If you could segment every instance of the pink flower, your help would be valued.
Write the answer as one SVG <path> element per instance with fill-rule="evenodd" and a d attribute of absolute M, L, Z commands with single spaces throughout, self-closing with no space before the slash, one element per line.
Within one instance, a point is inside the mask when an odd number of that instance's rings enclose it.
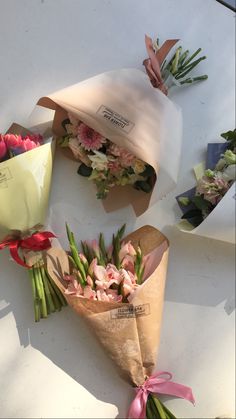
<path fill-rule="evenodd" d="M 90 287 L 93 287 L 94 283 L 93 285 L 93 281 L 90 275 L 88 275 L 86 279 L 87 283 Z"/>
<path fill-rule="evenodd" d="M 92 290 L 91 286 L 88 285 L 84 287 L 83 292 L 83 296 L 86 298 L 93 300 L 97 300 L 96 293 L 96 291 Z"/>
<path fill-rule="evenodd" d="M 123 280 L 122 283 L 122 293 L 124 297 L 126 297 L 133 293 L 134 291 L 138 286 L 136 282 L 137 279 L 136 276 L 129 272 L 124 269 L 121 270 Z"/>
<path fill-rule="evenodd" d="M 108 163 L 108 168 L 109 168 L 111 173 L 117 175 L 119 175 L 123 170 L 123 169 L 120 163 L 119 159 L 114 159 L 116 160 L 109 160 Z M 108 157 L 109 159 L 109 156 Z"/>
<path fill-rule="evenodd" d="M 129 255 L 133 257 L 136 256 L 136 252 L 134 248 L 131 243 L 131 241 L 130 241 L 126 243 L 122 243 L 121 250 L 120 248 L 119 254 L 119 258 L 122 263 L 123 258 Z"/>
<path fill-rule="evenodd" d="M 99 150 L 106 141 L 105 137 L 95 131 L 94 130 L 83 123 L 80 123 L 79 127 L 78 128 L 78 139 L 80 143 L 84 148 L 85 149 L 89 151 L 92 150 Z"/>
<path fill-rule="evenodd" d="M 100 301 L 108 301 L 109 303 L 109 298 L 107 294 L 103 289 L 99 289 L 99 291 L 98 289 L 96 293 L 97 295 L 97 299 Z"/>
<path fill-rule="evenodd" d="M 122 302 L 122 297 L 123 299 L 122 295 L 119 295 L 117 290 L 109 289 L 105 292 L 107 292 L 107 295 L 109 299 L 109 301 L 114 302 Z"/>
<path fill-rule="evenodd" d="M 24 152 L 29 151 L 41 145 L 43 139 L 41 135 L 28 135 L 24 137 L 20 135 L 11 134 L 7 134 L 3 136 L 8 150 L 11 152 L 15 155 L 18 155 Z"/>
<path fill-rule="evenodd" d="M 66 290 L 65 289 L 65 294 L 70 295 L 74 295 L 79 296 L 83 295 L 83 289 L 82 287 L 78 282 L 72 275 L 71 278 L 71 279 Z"/>
<path fill-rule="evenodd" d="M 119 157 L 119 162 L 122 167 L 130 167 L 135 161 L 136 157 L 126 149 L 115 144 L 111 144 L 108 150 L 110 154 L 114 156 Z"/>
<path fill-rule="evenodd" d="M 228 190 L 230 186 L 230 182 L 229 182 L 225 180 L 221 177 L 216 175 L 216 176 L 210 178 L 210 177 L 205 176 L 201 178 L 198 182 L 196 190 L 196 193 L 204 196 L 204 199 L 210 202 L 214 205 L 217 205 L 218 203 L 222 198 Z"/>
<path fill-rule="evenodd" d="M 97 266 L 97 258 L 94 258 L 90 264 L 88 271 L 88 273 L 91 277 L 92 275 L 93 277 L 94 271 L 95 266 Z"/>
<path fill-rule="evenodd" d="M 0 162 L 6 157 L 7 151 L 7 147 L 4 140 L 0 134 Z"/>
<path fill-rule="evenodd" d="M 133 273 L 135 272 L 134 263 L 134 257 L 130 255 L 126 255 L 123 259 L 121 263 L 122 263 L 122 267 L 127 270 Z"/>

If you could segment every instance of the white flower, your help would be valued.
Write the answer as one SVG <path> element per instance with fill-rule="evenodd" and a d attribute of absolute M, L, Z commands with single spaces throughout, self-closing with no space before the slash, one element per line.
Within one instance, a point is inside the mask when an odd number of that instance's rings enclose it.
<path fill-rule="evenodd" d="M 224 169 L 222 176 L 226 181 L 236 180 L 236 165 L 234 164 L 229 165 L 226 169 Z"/>
<path fill-rule="evenodd" d="M 90 155 L 88 156 L 89 158 L 92 162 L 92 168 L 98 170 L 98 171 L 102 171 L 107 170 L 108 166 L 108 159 L 106 155 L 104 153 L 94 150 L 94 155 Z"/>

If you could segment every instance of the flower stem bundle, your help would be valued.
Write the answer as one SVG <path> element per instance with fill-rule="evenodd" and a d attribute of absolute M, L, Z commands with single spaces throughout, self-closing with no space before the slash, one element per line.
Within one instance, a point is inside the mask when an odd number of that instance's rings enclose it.
<path fill-rule="evenodd" d="M 35 322 L 39 322 L 41 318 L 47 318 L 49 314 L 53 313 L 56 311 L 60 311 L 62 307 L 68 305 L 63 295 L 59 289 L 49 276 L 43 262 L 37 262 L 32 268 L 28 269 L 29 275 L 31 282 L 34 302 L 34 306 Z"/>

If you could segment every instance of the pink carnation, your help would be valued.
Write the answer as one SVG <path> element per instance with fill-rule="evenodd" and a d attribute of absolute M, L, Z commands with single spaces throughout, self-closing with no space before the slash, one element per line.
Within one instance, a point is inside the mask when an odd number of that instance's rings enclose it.
<path fill-rule="evenodd" d="M 105 137 L 95 131 L 94 130 L 83 123 L 80 123 L 77 133 L 78 139 L 83 148 L 89 151 L 92 150 L 99 150 L 106 141 Z"/>
<path fill-rule="evenodd" d="M 217 205 L 218 203 L 222 198 L 228 190 L 230 186 L 230 183 L 222 178 L 218 176 L 217 176 L 210 178 L 206 176 L 205 176 L 199 180 L 197 185 L 196 192 L 197 194 L 205 196 L 204 197 L 204 199 L 210 202 L 214 205 Z"/>
<path fill-rule="evenodd" d="M 119 157 L 119 162 L 122 167 L 131 167 L 135 160 L 136 159 L 134 155 L 124 148 L 119 146 L 115 144 L 111 144 L 108 150 L 110 154 L 116 157 Z"/>

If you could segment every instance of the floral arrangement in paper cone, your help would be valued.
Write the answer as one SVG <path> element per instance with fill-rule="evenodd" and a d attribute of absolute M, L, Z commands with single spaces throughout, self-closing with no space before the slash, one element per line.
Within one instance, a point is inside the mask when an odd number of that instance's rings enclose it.
<path fill-rule="evenodd" d="M 64 295 L 69 305 L 80 315 L 84 318 L 99 341 L 109 356 L 115 363 L 121 376 L 137 389 L 137 395 L 131 406 L 128 414 L 128 418 L 148 418 L 159 417 L 168 419 L 174 417 L 159 399 L 159 394 L 168 394 L 194 401 L 191 389 L 171 381 L 171 374 L 164 372 L 153 373 L 156 362 L 159 341 L 166 274 L 168 259 L 168 241 L 159 231 L 152 227 L 148 226 L 143 227 L 123 239 L 124 226 L 113 237 L 111 245 L 107 248 L 104 241 L 103 234 L 100 234 L 99 241 L 90 243 L 86 241 L 81 243 L 81 251 L 79 251 L 73 234 L 67 225 L 67 232 L 71 250 L 67 253 L 59 248 L 52 248 L 47 251 L 47 269 L 50 276 Z"/>
<path fill-rule="evenodd" d="M 183 213 L 182 219 L 185 221 L 180 223 L 180 227 L 189 231 L 194 232 L 204 233 L 204 224 L 209 231 L 205 234 L 217 238 L 217 230 L 224 230 L 224 234 L 220 235 L 218 239 L 224 239 L 225 234 L 226 241 L 235 241 L 234 227 L 233 223 L 235 206 L 233 199 L 227 207 L 223 207 L 224 201 L 229 192 L 233 197 L 235 193 L 234 188 L 236 177 L 236 128 L 235 130 L 226 132 L 220 135 L 226 140 L 225 142 L 209 143 L 207 150 L 207 156 L 205 168 L 202 163 L 194 168 L 197 180 L 197 186 L 176 197 L 176 199 Z M 217 221 L 209 229 L 206 224 L 211 217 L 212 221 L 216 210 L 220 208 L 219 204 L 221 205 L 222 211 L 221 223 L 222 227 L 219 226 Z M 224 220 L 227 222 L 227 226 L 223 227 Z M 228 221 L 231 220 L 231 225 Z"/>
<path fill-rule="evenodd" d="M 86 177 L 95 183 L 97 190 L 97 198 L 102 199 L 105 210 L 110 211 L 132 204 L 136 215 L 140 215 L 153 203 L 167 194 L 176 184 L 180 157 L 182 133 L 182 124 L 181 113 L 177 106 L 167 98 L 168 88 L 172 85 L 184 85 L 208 78 L 207 76 L 193 77 L 186 77 L 205 57 L 194 60 L 201 48 L 189 57 L 189 51 L 182 52 L 182 47 L 178 48 L 170 59 L 166 57 L 178 40 L 168 40 L 160 47 L 146 36 L 146 46 L 149 57 L 144 62 L 147 73 L 134 69 L 123 69 L 104 73 L 40 99 L 38 104 L 55 110 L 55 115 L 53 123 L 53 130 L 59 138 L 59 144 L 64 148 L 68 148 L 72 153 L 74 158 L 81 162 L 77 173 Z"/>
<path fill-rule="evenodd" d="M 35 321 L 39 321 L 41 317 L 45 318 L 50 313 L 60 309 L 66 302 L 59 290 L 47 275 L 42 259 L 42 251 L 51 247 L 51 239 L 55 237 L 51 232 L 41 231 L 46 218 L 51 182 L 54 146 L 51 138 L 44 138 L 40 135 L 32 133 L 17 124 L 13 124 L 6 134 L 0 134 L 0 249 L 9 248 L 12 257 L 16 263 L 28 269 L 32 286 L 34 303 Z"/>

